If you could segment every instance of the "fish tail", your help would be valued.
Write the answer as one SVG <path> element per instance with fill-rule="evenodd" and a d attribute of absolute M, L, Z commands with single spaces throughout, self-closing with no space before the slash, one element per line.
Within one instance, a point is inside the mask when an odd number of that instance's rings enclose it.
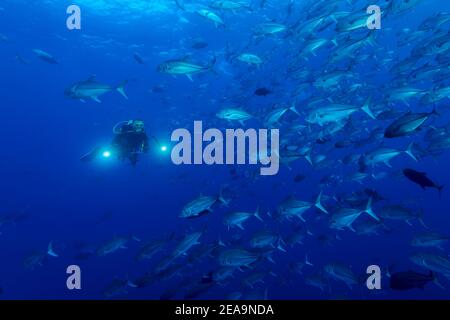
<path fill-rule="evenodd" d="M 219 199 L 217 200 L 225 206 L 228 206 L 230 201 L 224 198 L 222 194 L 222 191 L 220 191 L 220 193 L 217 199 Z"/>
<path fill-rule="evenodd" d="M 306 161 L 311 165 L 313 166 L 313 164 L 311 156 L 311 149 L 305 156 Z"/>
<path fill-rule="evenodd" d="M 305 265 L 312 266 L 314 265 L 309 261 L 309 259 L 308 254 L 305 254 Z"/>
<path fill-rule="evenodd" d="M 254 214 L 254 215 L 258 220 L 263 221 L 263 220 L 259 214 L 259 206 L 258 206 Z"/>
<path fill-rule="evenodd" d="M 291 107 L 288 109 L 295 113 L 299 116 L 300 116 L 300 114 L 297 110 L 296 108 L 296 104 L 297 103 L 293 102 Z"/>
<path fill-rule="evenodd" d="M 440 288 L 444 290 L 446 289 L 445 286 L 443 286 L 435 275 L 431 270 L 430 272 L 430 276 L 433 280 L 433 283 Z"/>
<path fill-rule="evenodd" d="M 131 238 L 137 242 L 141 242 L 141 239 L 138 238 L 134 235 L 132 235 Z"/>
<path fill-rule="evenodd" d="M 416 161 L 418 161 L 417 157 L 416 156 L 413 151 L 414 143 L 415 142 L 411 142 L 408 147 L 405 151 L 405 153 L 409 155 L 410 157 Z"/>
<path fill-rule="evenodd" d="M 368 115 L 373 119 L 376 120 L 376 118 L 374 114 L 372 112 L 370 108 L 371 98 L 370 96 L 366 101 L 361 109 Z"/>
<path fill-rule="evenodd" d="M 218 246 L 222 247 L 226 247 L 225 243 L 222 241 L 221 237 L 219 237 L 218 244 Z"/>
<path fill-rule="evenodd" d="M 367 206 L 364 212 L 368 214 L 375 219 L 375 220 L 380 221 L 380 219 L 374 212 L 372 208 L 372 197 L 370 197 Z"/>
<path fill-rule="evenodd" d="M 58 257 L 58 254 L 54 251 L 52 241 L 51 241 L 48 246 L 47 250 L 47 254 L 53 257 Z"/>
<path fill-rule="evenodd" d="M 138 288 L 138 285 L 129 279 L 129 275 L 127 272 L 126 277 L 126 286 L 128 286 L 134 288 Z"/>
<path fill-rule="evenodd" d="M 119 84 L 119 85 L 116 89 L 124 98 L 128 100 L 128 96 L 126 95 L 125 88 L 126 84 L 127 86 L 128 81 L 126 80 Z"/>
<path fill-rule="evenodd" d="M 316 201 L 315 206 L 323 212 L 327 214 L 328 214 L 328 212 L 324 206 L 323 206 L 321 202 L 322 197 L 322 193 L 321 191 Z"/>
<path fill-rule="evenodd" d="M 424 211 L 422 207 L 417 214 L 417 219 L 424 228 L 428 229 L 428 227 L 425 223 L 423 219 Z"/>
<path fill-rule="evenodd" d="M 334 23 L 338 23 L 338 21 L 334 14 L 331 14 L 330 17 L 333 21 Z"/>
<path fill-rule="evenodd" d="M 388 265 L 386 268 L 386 276 L 389 278 L 391 278 L 392 273 L 391 272 L 392 267 L 393 267 L 392 265 Z"/>
<path fill-rule="evenodd" d="M 283 242 L 281 238 L 281 236 L 278 241 L 277 248 L 279 250 L 286 253 L 287 252 L 285 248 L 282 246 L 282 242 Z"/>

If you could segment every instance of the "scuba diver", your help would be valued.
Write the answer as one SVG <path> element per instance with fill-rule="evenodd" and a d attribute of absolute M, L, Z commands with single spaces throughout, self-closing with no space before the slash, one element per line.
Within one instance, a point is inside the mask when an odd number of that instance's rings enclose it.
<path fill-rule="evenodd" d="M 131 120 L 120 122 L 113 127 L 114 138 L 110 146 L 112 151 L 105 150 L 98 147 L 82 157 L 80 161 L 89 162 L 101 156 L 108 158 L 113 154 L 116 155 L 119 160 L 129 160 L 134 168 L 138 161 L 139 155 L 142 154 L 147 153 L 149 149 L 149 139 L 145 131 L 144 122 L 140 120 Z"/>
<path fill-rule="evenodd" d="M 119 159 L 124 160 L 128 159 L 131 163 L 133 167 L 137 164 L 139 154 L 147 153 L 149 149 L 149 140 L 145 132 L 144 122 L 140 120 L 132 120 L 121 122 L 115 125 L 113 129 L 115 136 L 111 145 L 112 149 L 116 152 Z"/>

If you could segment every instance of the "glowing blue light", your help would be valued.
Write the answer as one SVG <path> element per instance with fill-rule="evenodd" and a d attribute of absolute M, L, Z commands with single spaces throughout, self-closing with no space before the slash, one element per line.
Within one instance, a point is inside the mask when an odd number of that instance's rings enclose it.
<path fill-rule="evenodd" d="M 102 154 L 103 157 L 105 158 L 109 158 L 111 156 L 111 152 L 109 151 L 104 151 Z"/>
<path fill-rule="evenodd" d="M 168 146 L 161 146 L 161 150 L 162 152 L 166 152 L 168 148 L 166 147 Z"/>

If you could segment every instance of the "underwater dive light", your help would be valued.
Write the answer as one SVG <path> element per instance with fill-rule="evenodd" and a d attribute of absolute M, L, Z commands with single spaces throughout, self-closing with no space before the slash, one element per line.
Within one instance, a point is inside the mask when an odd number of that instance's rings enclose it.
<path fill-rule="evenodd" d="M 105 158 L 110 158 L 111 156 L 111 152 L 109 150 L 105 150 L 104 152 L 103 150 L 102 156 Z"/>

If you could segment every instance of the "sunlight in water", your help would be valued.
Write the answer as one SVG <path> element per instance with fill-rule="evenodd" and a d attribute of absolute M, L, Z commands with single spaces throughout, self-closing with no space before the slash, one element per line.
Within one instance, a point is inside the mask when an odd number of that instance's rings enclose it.
<path fill-rule="evenodd" d="M 154 14 L 166 13 L 176 9 L 174 1 L 168 0 L 78 0 L 77 3 L 81 8 L 88 8 L 90 12 L 94 12 L 99 15 L 119 15 L 125 17 L 129 20 L 133 18 L 133 17 Z"/>

